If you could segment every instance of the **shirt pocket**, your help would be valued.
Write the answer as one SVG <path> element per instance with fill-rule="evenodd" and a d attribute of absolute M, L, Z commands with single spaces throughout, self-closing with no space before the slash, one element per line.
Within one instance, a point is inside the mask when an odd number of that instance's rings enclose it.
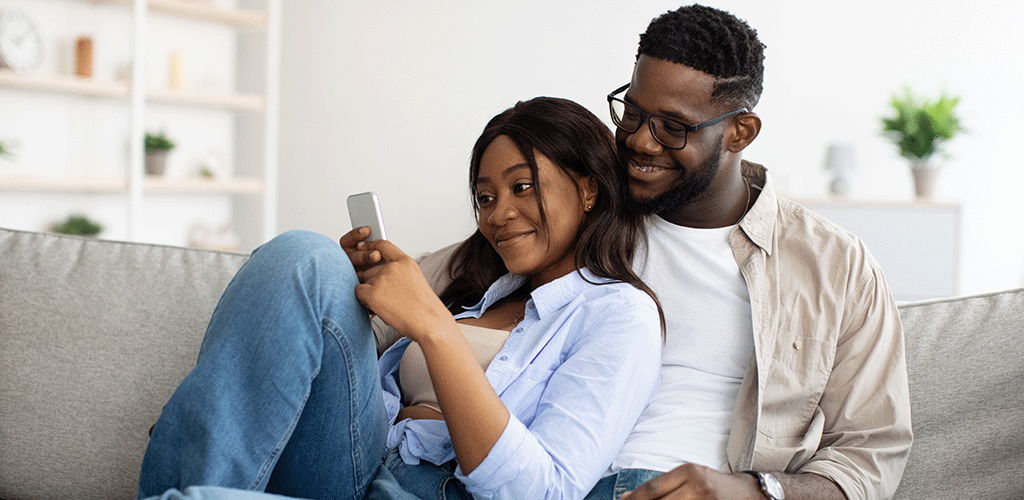
<path fill-rule="evenodd" d="M 779 330 L 771 360 L 762 401 L 762 419 L 761 432 L 772 438 L 787 440 L 792 439 L 803 440 L 817 408 L 830 375 L 835 349 L 831 343 L 822 341 L 812 336 L 798 334 L 788 330 Z"/>

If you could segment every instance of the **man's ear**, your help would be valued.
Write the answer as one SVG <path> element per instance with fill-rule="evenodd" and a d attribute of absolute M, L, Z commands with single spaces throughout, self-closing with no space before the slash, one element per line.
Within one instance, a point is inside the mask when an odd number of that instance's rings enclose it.
<path fill-rule="evenodd" d="M 726 150 L 733 153 L 740 152 L 752 143 L 759 133 L 761 126 L 761 121 L 758 115 L 753 112 L 749 112 L 737 116 L 732 120 L 729 131 L 726 136 L 724 145 Z"/>

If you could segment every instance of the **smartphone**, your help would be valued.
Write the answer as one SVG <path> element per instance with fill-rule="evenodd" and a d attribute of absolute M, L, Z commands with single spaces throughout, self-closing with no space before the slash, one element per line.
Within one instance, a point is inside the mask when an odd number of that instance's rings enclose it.
<path fill-rule="evenodd" d="M 366 239 L 366 241 L 379 240 L 386 240 L 387 238 L 380 207 L 379 199 L 375 193 L 371 192 L 350 195 L 347 199 L 347 205 L 350 218 L 353 229 L 364 226 L 368 226 L 371 230 L 371 234 Z"/>

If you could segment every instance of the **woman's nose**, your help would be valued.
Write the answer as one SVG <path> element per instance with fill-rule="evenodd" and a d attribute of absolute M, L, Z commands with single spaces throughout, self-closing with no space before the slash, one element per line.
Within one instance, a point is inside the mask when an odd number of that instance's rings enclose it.
<path fill-rule="evenodd" d="M 509 221 L 518 217 L 518 211 L 513 201 L 508 199 L 505 197 L 499 197 L 495 202 L 494 208 L 489 215 L 487 219 L 488 223 L 497 226 L 503 226 Z"/>

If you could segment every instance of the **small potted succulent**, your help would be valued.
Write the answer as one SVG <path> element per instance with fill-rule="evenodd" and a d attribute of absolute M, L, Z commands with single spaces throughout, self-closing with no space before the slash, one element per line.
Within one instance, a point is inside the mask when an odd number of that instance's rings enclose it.
<path fill-rule="evenodd" d="M 936 156 L 945 156 L 944 145 L 963 130 L 955 110 L 960 98 L 947 96 L 944 91 L 937 100 L 932 101 L 919 98 L 907 87 L 901 95 L 893 95 L 890 105 L 895 113 L 892 117 L 882 118 L 883 133 L 898 147 L 900 155 L 909 160 L 915 183 L 916 193 L 919 198 L 931 198 L 936 172 L 939 166 Z"/>
<path fill-rule="evenodd" d="M 171 140 L 162 131 L 156 134 L 150 133 L 146 133 L 145 138 L 145 172 L 149 175 L 162 175 L 165 169 L 167 154 L 175 147 L 175 143 Z"/>
<path fill-rule="evenodd" d="M 101 225 L 91 220 L 83 214 L 75 214 L 69 216 L 62 221 L 54 224 L 49 229 L 55 233 L 72 235 L 87 236 L 93 236 L 99 234 L 103 229 Z"/>

